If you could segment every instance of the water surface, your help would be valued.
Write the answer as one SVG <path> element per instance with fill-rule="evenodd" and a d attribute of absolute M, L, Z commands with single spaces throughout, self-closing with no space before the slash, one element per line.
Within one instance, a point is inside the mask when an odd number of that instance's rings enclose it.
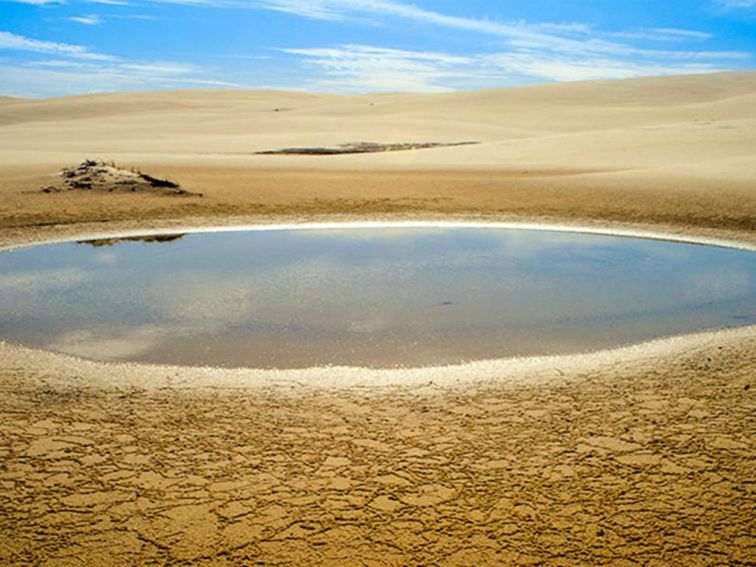
<path fill-rule="evenodd" d="M 756 254 L 745 251 L 668 242 L 571 233 L 495 228 L 354 228 L 346 229 L 203 233 L 170 238 L 56 244 L 0 253 L 0 338 L 91 358 L 178 364 L 291 368 L 329 364 L 380 367 L 433 365 L 523 355 L 572 353 L 625 344 L 670 335 L 756 323 Z"/>

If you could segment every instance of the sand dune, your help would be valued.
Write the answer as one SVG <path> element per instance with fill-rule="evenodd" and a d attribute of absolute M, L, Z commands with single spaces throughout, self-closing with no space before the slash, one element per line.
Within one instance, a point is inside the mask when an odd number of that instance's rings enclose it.
<path fill-rule="evenodd" d="M 411 168 L 511 168 L 523 164 L 540 167 L 569 167 L 611 170 L 670 167 L 693 162 L 703 172 L 727 175 L 727 168 L 718 162 L 721 157 L 750 156 L 756 148 L 756 73 L 731 73 L 713 75 L 578 83 L 442 94 L 396 94 L 341 96 L 269 91 L 169 91 L 153 93 L 91 95 L 35 101 L 13 101 L 0 111 L 0 164 L 56 162 L 92 156 L 169 162 L 182 158 L 211 163 L 228 156 L 246 167 Z M 472 139 L 483 144 L 461 150 L 422 152 L 401 156 L 342 157 L 328 160 L 252 156 L 253 152 L 289 147 L 330 146 L 353 142 L 452 142 Z"/>
<path fill-rule="evenodd" d="M 191 214 L 212 216 L 278 214 L 472 213 L 524 217 L 544 216 L 606 222 L 624 221 L 729 230 L 754 229 L 756 210 L 753 182 L 756 172 L 756 72 L 572 83 L 440 94 L 380 94 L 345 96 L 294 92 L 205 90 L 105 94 L 0 103 L 0 210 L 12 225 L 65 221 L 186 216 L 186 205 L 127 200 L 90 201 L 86 196 L 31 199 L 24 193 L 55 183 L 57 170 L 91 159 L 116 162 L 124 167 L 143 167 L 153 175 L 175 179 L 185 189 L 206 195 L 202 210 L 194 208 Z M 321 156 L 255 154 L 284 148 L 335 147 L 352 143 L 404 144 L 453 143 L 462 141 L 478 144 L 407 151 Z"/>

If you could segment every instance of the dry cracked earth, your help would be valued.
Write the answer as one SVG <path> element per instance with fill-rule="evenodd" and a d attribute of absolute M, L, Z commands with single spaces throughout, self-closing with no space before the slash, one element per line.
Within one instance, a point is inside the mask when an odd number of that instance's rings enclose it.
<path fill-rule="evenodd" d="M 424 388 L 345 389 L 301 388 L 151 390 L 52 386 L 23 369 L 4 368 L 0 387 L 0 563 L 6 565 L 485 565 L 744 565 L 756 563 L 753 370 L 756 366 L 756 338 L 735 350 L 726 343 L 687 353 L 663 364 L 605 368 L 542 385 L 482 383 L 462 389 Z"/>

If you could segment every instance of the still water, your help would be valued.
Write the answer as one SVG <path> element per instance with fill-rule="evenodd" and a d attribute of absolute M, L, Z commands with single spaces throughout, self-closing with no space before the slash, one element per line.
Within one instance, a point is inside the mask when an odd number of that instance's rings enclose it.
<path fill-rule="evenodd" d="M 580 352 L 670 335 L 756 323 L 756 255 L 752 252 L 650 240 L 570 233 L 494 228 L 352 228 L 208 233 L 140 240 L 106 240 L 48 245 L 0 253 L 0 338 L 90 358 L 192 365 L 292 368 L 322 365 L 383 367 L 435 365 L 513 356 Z"/>

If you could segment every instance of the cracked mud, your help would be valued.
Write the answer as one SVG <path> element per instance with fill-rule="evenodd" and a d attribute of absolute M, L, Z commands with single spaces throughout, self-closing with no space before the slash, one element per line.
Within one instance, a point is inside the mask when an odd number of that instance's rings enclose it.
<path fill-rule="evenodd" d="M 23 368 L 4 368 L 0 399 L 0 563 L 13 565 L 190 564 L 408 565 L 553 564 L 673 565 L 752 564 L 756 559 L 754 500 L 754 404 L 751 384 L 756 356 L 756 337 L 743 340 L 710 339 L 704 346 L 635 362 L 615 361 L 594 371 L 562 372 L 564 378 L 539 384 L 486 382 L 461 388 L 422 387 L 346 388 L 174 388 L 169 381 L 155 389 L 69 385 Z"/>

